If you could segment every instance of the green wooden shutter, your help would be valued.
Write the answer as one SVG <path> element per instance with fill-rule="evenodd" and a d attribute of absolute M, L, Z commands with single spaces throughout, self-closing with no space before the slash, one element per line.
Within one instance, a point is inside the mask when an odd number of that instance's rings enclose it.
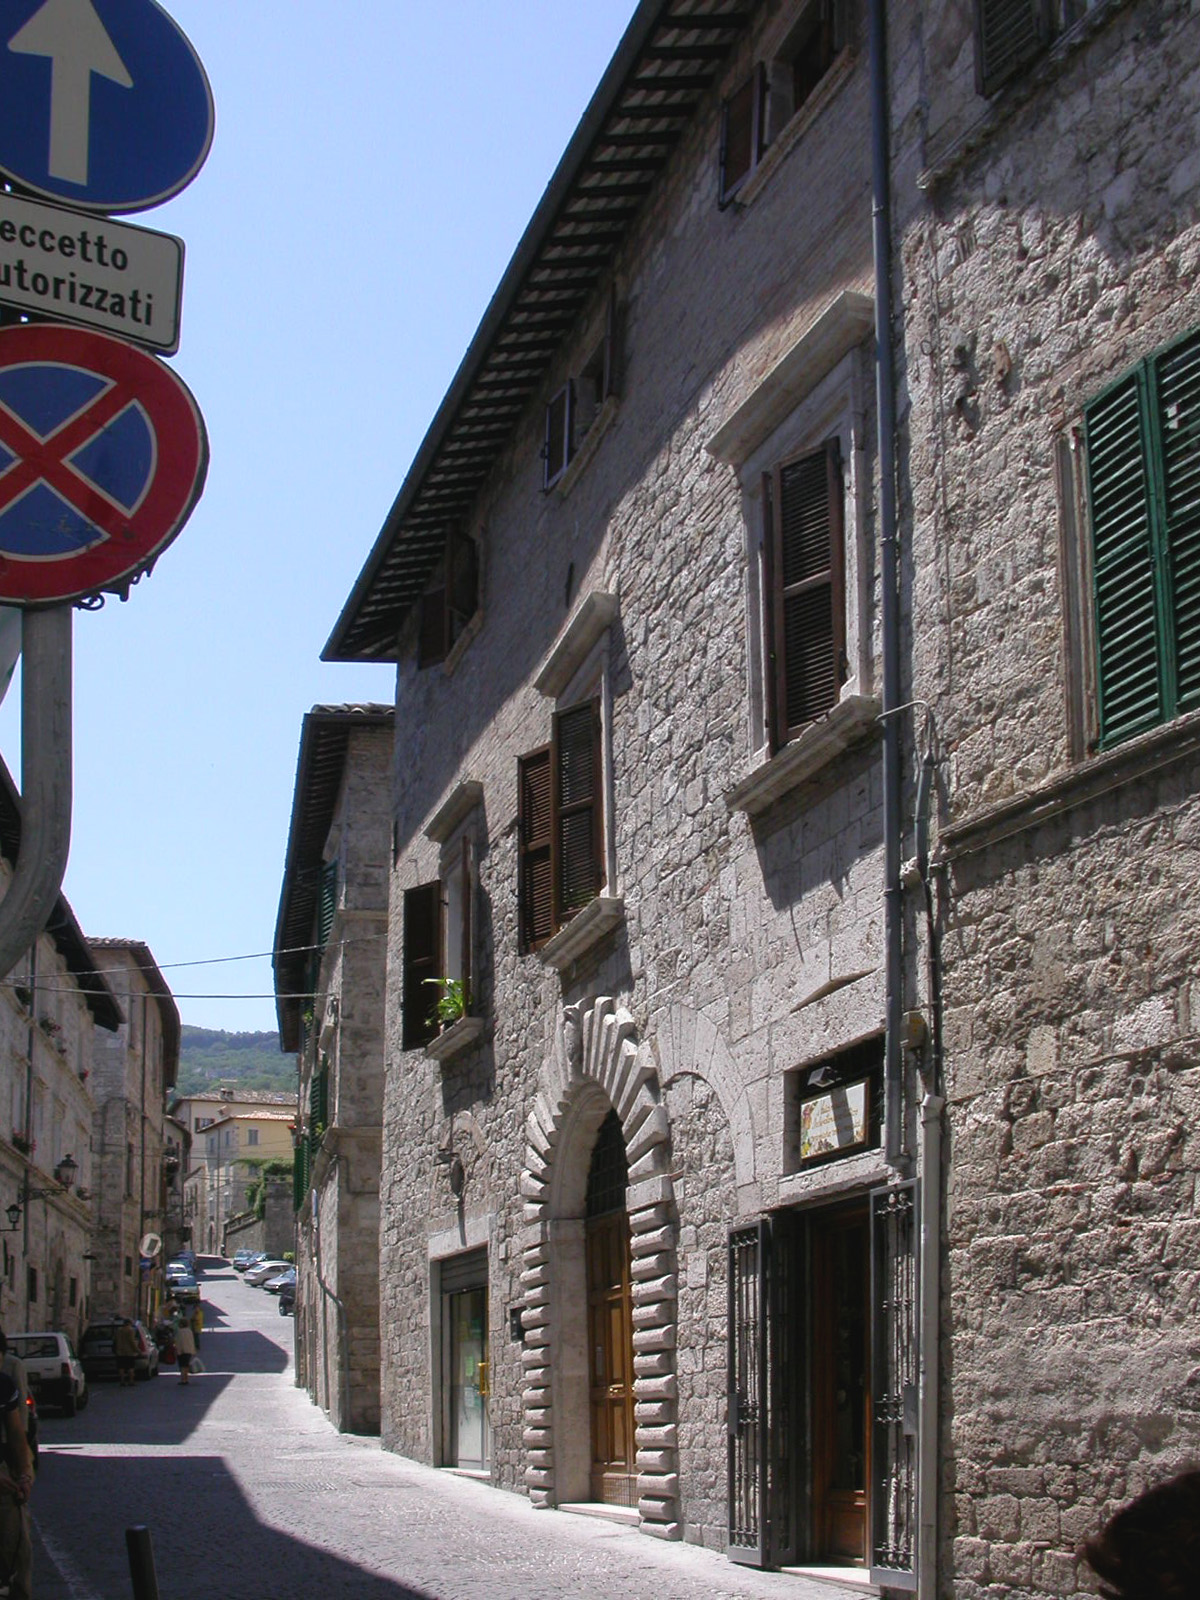
<path fill-rule="evenodd" d="M 555 715 L 553 728 L 554 802 L 554 845 L 553 849 L 556 927 L 562 925 L 599 893 L 602 881 L 601 850 L 602 790 L 599 701 L 591 701 Z"/>
<path fill-rule="evenodd" d="M 435 1036 L 438 1027 L 435 1011 L 438 996 L 435 987 L 425 980 L 441 976 L 441 883 L 435 882 L 404 892 L 402 1047 L 408 1049 L 423 1046 Z"/>
<path fill-rule="evenodd" d="M 773 587 L 773 640 L 777 741 L 780 745 L 835 705 L 844 675 L 845 640 L 841 477 L 836 441 L 821 450 L 780 466 L 775 476 L 770 576 Z"/>
<path fill-rule="evenodd" d="M 1154 416 L 1159 453 L 1166 564 L 1169 576 L 1168 689 L 1173 688 L 1174 714 L 1200 706 L 1200 333 L 1167 351 L 1155 364 Z"/>
<path fill-rule="evenodd" d="M 1036 56 L 1048 40 L 1050 30 L 1047 0 L 977 0 L 977 84 L 981 94 L 991 95 L 1011 79 Z"/>
<path fill-rule="evenodd" d="M 1162 720 L 1164 713 L 1159 597 L 1153 536 L 1151 489 L 1145 432 L 1145 372 L 1139 368 L 1093 402 L 1084 413 L 1093 550 L 1093 580 L 1096 617 L 1100 743 L 1104 748 Z"/>
<path fill-rule="evenodd" d="M 554 902 L 552 863 L 552 796 L 550 747 L 546 746 L 518 759 L 518 804 L 519 870 L 518 889 L 520 940 L 522 950 L 528 952 L 546 941 L 553 932 Z"/>
<path fill-rule="evenodd" d="M 335 914 L 338 883 L 338 863 L 336 859 L 322 864 L 320 876 L 319 891 L 317 942 L 322 950 L 326 946 L 332 932 Z"/>

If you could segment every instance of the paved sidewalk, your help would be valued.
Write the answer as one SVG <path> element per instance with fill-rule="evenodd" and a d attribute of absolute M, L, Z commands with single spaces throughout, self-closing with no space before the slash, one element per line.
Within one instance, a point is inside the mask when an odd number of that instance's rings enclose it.
<path fill-rule="evenodd" d="M 202 1279 L 208 1321 L 200 1353 L 207 1369 L 185 1389 L 172 1371 L 131 1391 L 97 1384 L 89 1407 L 73 1420 L 44 1419 L 42 1468 L 34 1498 L 37 1600 L 126 1600 L 131 1594 L 122 1530 L 138 1522 L 151 1527 L 162 1600 L 199 1594 L 225 1600 L 353 1596 L 358 1600 L 806 1600 L 843 1600 L 854 1591 L 795 1576 L 759 1573 L 692 1546 L 661 1543 L 618 1523 L 532 1508 L 523 1498 L 391 1455 L 373 1441 L 337 1434 L 291 1381 L 291 1320 L 279 1317 L 274 1300 L 213 1261 Z"/>

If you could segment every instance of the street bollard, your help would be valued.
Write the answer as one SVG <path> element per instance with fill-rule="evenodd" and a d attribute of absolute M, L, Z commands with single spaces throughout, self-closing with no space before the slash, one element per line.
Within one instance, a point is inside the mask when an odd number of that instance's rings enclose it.
<path fill-rule="evenodd" d="M 125 1536 L 129 1559 L 134 1600 L 160 1600 L 156 1576 L 151 1532 L 148 1527 L 139 1525 L 126 1529 Z"/>

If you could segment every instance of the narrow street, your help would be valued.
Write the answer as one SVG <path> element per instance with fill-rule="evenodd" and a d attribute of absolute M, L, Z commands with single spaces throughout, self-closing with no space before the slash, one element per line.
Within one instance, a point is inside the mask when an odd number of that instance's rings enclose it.
<path fill-rule="evenodd" d="M 39 1600 L 122 1600 L 131 1595 L 123 1529 L 145 1523 L 153 1534 L 159 1590 L 164 1600 L 190 1591 L 232 1600 L 272 1600 L 285 1596 L 355 1596 L 357 1600 L 540 1600 L 836 1600 L 853 1591 L 794 1576 L 753 1572 L 693 1546 L 659 1543 L 626 1526 L 558 1512 L 533 1511 L 525 1499 L 382 1452 L 377 1441 L 340 1436 L 292 1383 L 292 1320 L 279 1315 L 274 1297 L 247 1285 L 224 1263 L 211 1258 L 200 1262 L 206 1321 L 200 1354 L 206 1368 L 184 1391 L 173 1368 L 127 1392 L 111 1382 L 94 1385 L 89 1406 L 72 1420 L 49 1413 L 42 1420 L 41 1466 L 34 1498 L 36 1594 Z"/>

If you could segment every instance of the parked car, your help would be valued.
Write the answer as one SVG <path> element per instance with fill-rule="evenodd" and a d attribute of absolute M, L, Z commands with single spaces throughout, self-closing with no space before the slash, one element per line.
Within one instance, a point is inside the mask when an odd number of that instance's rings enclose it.
<path fill-rule="evenodd" d="M 183 1264 L 190 1273 L 196 1276 L 197 1270 L 196 1257 L 194 1252 L 189 1247 L 179 1251 L 173 1259 Z"/>
<path fill-rule="evenodd" d="M 198 1302 L 202 1296 L 197 1279 L 192 1274 L 181 1274 L 167 1279 L 166 1286 L 168 1295 L 178 1302 Z"/>
<path fill-rule="evenodd" d="M 279 1292 L 279 1311 L 281 1315 L 287 1315 L 294 1312 L 295 1300 L 295 1279 L 294 1274 L 290 1281 L 284 1283 Z"/>
<path fill-rule="evenodd" d="M 295 1284 L 296 1274 L 294 1266 L 288 1268 L 283 1272 L 267 1279 L 261 1286 L 269 1293 L 280 1293 L 285 1284 L 290 1283 Z"/>
<path fill-rule="evenodd" d="M 282 1260 L 268 1260 L 249 1269 L 244 1276 L 244 1281 L 255 1286 L 261 1286 L 270 1278 L 278 1275 L 283 1272 L 289 1267 L 290 1263 Z"/>
<path fill-rule="evenodd" d="M 8 1350 L 24 1363 L 30 1388 L 41 1404 L 58 1406 L 67 1416 L 72 1416 L 88 1402 L 87 1380 L 83 1366 L 68 1336 L 61 1332 L 31 1332 L 9 1335 Z"/>
<path fill-rule="evenodd" d="M 119 1315 L 109 1315 L 95 1318 L 84 1332 L 79 1349 L 83 1368 L 89 1382 L 116 1376 L 118 1369 L 113 1346 L 116 1328 L 121 1324 L 131 1322 L 137 1335 L 139 1348 L 134 1367 L 135 1377 L 145 1381 L 158 1374 L 159 1356 L 157 1347 L 142 1323 Z"/>
<path fill-rule="evenodd" d="M 245 1248 L 239 1248 L 235 1253 L 230 1263 L 235 1271 L 244 1272 L 257 1258 L 258 1254 Z"/>

